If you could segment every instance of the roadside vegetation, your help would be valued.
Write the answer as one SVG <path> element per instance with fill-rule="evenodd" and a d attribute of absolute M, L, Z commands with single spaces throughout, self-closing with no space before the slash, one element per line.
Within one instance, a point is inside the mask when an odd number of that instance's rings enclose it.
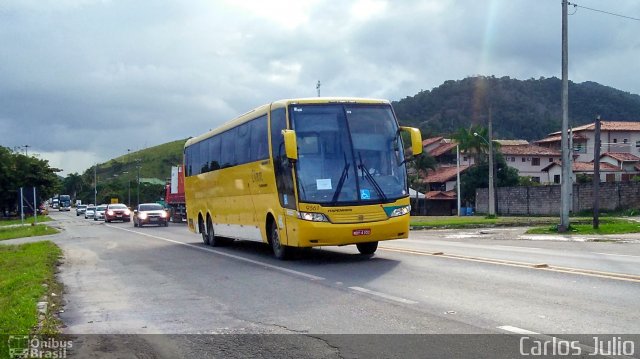
<path fill-rule="evenodd" d="M 0 220 L 0 227 L 13 225 L 17 225 L 21 224 L 21 220 L 19 219 L 14 219 L 10 220 Z M 44 215 L 40 216 L 40 214 L 37 218 L 37 223 L 47 222 L 53 220 L 48 216 Z M 25 218 L 24 223 L 27 224 L 33 224 L 34 222 L 34 217 L 29 217 Z"/>
<path fill-rule="evenodd" d="M 51 334 L 57 332 L 58 321 L 53 314 L 55 308 L 60 306 L 61 285 L 55 281 L 55 269 L 62 252 L 55 244 L 49 241 L 38 242 L 19 245 L 0 245 L 0 333 L 7 334 Z M 37 304 L 47 294 L 48 314 L 39 321 Z"/>
<path fill-rule="evenodd" d="M 559 217 L 503 217 L 499 216 L 494 218 L 490 218 L 483 216 L 412 216 L 409 224 L 413 227 L 418 227 L 438 229 L 457 228 L 474 228 L 483 227 L 506 226 L 527 226 L 554 225 L 559 222 Z M 581 217 L 571 219 L 577 223 L 590 223 L 591 218 Z"/>
<path fill-rule="evenodd" d="M 56 229 L 42 224 L 37 225 L 19 226 L 0 226 L 0 241 L 5 240 L 17 238 L 28 237 L 32 237 L 55 234 L 60 232 Z"/>
<path fill-rule="evenodd" d="M 410 225 L 413 229 L 444 229 L 467 228 L 500 227 L 535 227 L 528 230 L 526 234 L 558 234 L 557 227 L 560 221 L 560 217 L 541 217 L 499 216 L 492 218 L 485 216 L 411 216 Z M 570 231 L 563 234 L 587 235 L 594 234 L 602 235 L 611 234 L 640 233 L 640 222 L 624 218 L 631 216 L 635 216 L 639 214 L 638 210 L 624 210 L 601 213 L 599 229 L 595 230 L 592 224 L 593 219 L 590 213 L 584 212 L 570 218 Z"/>
<path fill-rule="evenodd" d="M 598 229 L 594 229 L 591 220 L 587 223 L 579 223 L 571 222 L 569 231 L 564 234 L 587 235 L 600 235 L 615 234 L 638 233 L 640 232 L 640 222 L 623 219 L 609 218 L 601 218 L 600 220 Z M 557 228 L 557 224 L 549 227 L 544 227 L 532 228 L 525 233 L 529 234 L 558 234 Z"/>

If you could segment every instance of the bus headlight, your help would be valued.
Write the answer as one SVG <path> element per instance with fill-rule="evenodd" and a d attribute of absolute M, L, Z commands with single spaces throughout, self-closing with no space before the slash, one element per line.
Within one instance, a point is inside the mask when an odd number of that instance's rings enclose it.
<path fill-rule="evenodd" d="M 411 207 L 410 205 L 406 205 L 408 206 L 403 206 L 395 209 L 390 213 L 389 217 L 395 217 L 405 215 L 409 213 L 410 213 Z"/>
<path fill-rule="evenodd" d="M 328 222 L 327 218 L 324 214 L 320 213 L 304 212 L 298 212 L 298 218 L 309 221 L 322 222 Z"/>

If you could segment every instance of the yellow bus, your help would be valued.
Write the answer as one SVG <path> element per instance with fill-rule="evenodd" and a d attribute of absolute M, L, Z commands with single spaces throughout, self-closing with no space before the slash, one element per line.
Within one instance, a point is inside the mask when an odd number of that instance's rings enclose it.
<path fill-rule="evenodd" d="M 295 247 L 331 246 L 355 244 L 361 254 L 374 254 L 380 241 L 408 237 L 410 204 L 402 132 L 408 132 L 413 155 L 422 153 L 421 135 L 418 129 L 399 126 L 391 105 L 387 100 L 348 98 L 322 98 L 282 99 L 256 108 L 213 130 L 187 141 L 184 148 L 185 194 L 188 227 L 192 232 L 201 233 L 204 244 L 216 246 L 230 239 L 248 240 L 269 243 L 277 259 L 285 259 Z"/>

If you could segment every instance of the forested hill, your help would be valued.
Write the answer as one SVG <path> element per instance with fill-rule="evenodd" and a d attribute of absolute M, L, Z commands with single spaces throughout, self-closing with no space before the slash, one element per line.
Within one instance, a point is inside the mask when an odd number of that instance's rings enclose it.
<path fill-rule="evenodd" d="M 519 80 L 506 77 L 498 78 L 493 77 L 471 77 L 456 81 L 451 80 L 430 91 L 423 91 L 414 96 L 393 103 L 400 124 L 420 127 L 423 131 L 423 137 L 451 134 L 461 127 L 468 128 L 471 123 L 486 126 L 490 106 L 493 120 L 494 138 L 536 140 L 561 129 L 561 80 L 557 78 L 545 78 L 525 80 Z M 616 121 L 640 121 L 640 96 L 591 82 L 577 83 L 569 82 L 569 113 L 570 127 L 593 122 L 596 115 L 600 114 L 603 120 Z"/>

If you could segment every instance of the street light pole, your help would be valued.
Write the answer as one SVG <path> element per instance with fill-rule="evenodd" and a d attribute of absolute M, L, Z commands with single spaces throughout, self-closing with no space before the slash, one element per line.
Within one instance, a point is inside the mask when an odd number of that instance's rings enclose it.
<path fill-rule="evenodd" d="M 479 137 L 488 144 L 489 148 L 489 174 L 488 195 L 489 199 L 488 200 L 488 216 L 495 216 L 495 196 L 494 189 L 493 166 L 494 168 L 493 159 L 493 148 L 492 143 L 476 132 L 474 132 L 474 136 Z M 489 134 L 491 137 L 491 122 L 489 122 Z"/>
<path fill-rule="evenodd" d="M 140 159 L 136 159 L 137 175 L 137 205 L 141 204 L 140 203 L 140 167 L 141 167 L 140 163 Z"/>
<path fill-rule="evenodd" d="M 461 191 L 460 170 L 460 155 L 459 144 L 456 144 L 456 162 L 457 172 L 456 176 L 457 182 L 457 212 L 458 216 L 461 216 Z"/>

